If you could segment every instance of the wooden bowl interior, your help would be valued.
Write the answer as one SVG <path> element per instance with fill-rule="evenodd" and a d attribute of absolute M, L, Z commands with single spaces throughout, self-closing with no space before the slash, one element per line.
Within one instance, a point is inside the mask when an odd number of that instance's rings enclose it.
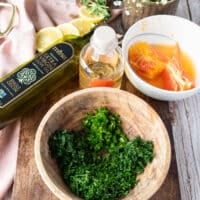
<path fill-rule="evenodd" d="M 119 114 L 122 121 L 123 130 L 127 133 L 128 138 L 131 139 L 138 135 L 147 140 L 152 140 L 154 144 L 154 149 L 155 157 L 152 162 L 145 168 L 145 172 L 139 176 L 140 181 L 138 185 L 133 189 L 129 193 L 123 200 L 133 199 L 136 200 L 144 200 L 150 198 L 159 188 L 163 182 L 167 174 L 170 162 L 171 154 L 170 144 L 167 132 L 159 116 L 147 103 L 135 96 L 124 91 L 116 89 L 111 89 L 100 88 L 96 89 L 88 89 L 73 93 L 65 97 L 52 107 L 43 119 L 37 131 L 35 143 L 35 158 L 38 169 L 44 181 L 55 195 L 61 199 L 69 199 L 78 200 L 79 198 L 72 194 L 60 176 L 59 171 L 55 162 L 50 156 L 48 146 L 48 138 L 56 129 L 60 128 L 80 130 L 81 128 L 81 120 L 87 112 L 94 111 L 95 108 L 105 106 L 110 110 Z"/>

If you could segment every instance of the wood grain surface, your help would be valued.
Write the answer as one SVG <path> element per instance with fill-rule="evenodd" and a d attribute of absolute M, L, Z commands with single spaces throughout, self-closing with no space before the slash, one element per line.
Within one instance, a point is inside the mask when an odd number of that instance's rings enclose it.
<path fill-rule="evenodd" d="M 34 156 L 34 146 L 35 134 L 39 124 L 44 115 L 51 106 L 57 101 L 64 96 L 78 89 L 78 79 L 73 79 L 66 85 L 64 85 L 56 91 L 51 95 L 46 98 L 44 98 L 40 105 L 35 107 L 35 108 L 22 118 L 22 123 L 20 139 L 19 146 L 19 152 L 17 166 L 17 171 L 14 184 L 12 199 L 21 200 L 58 200 L 50 191 L 44 183 L 41 178 L 39 174 L 35 163 Z"/>
<path fill-rule="evenodd" d="M 126 78 L 124 78 L 122 89 L 138 95 L 148 102 L 157 111 L 164 122 L 169 134 L 172 146 L 172 159 L 170 169 L 167 177 L 164 183 L 160 189 L 150 200 L 200 200 L 200 144 L 199 146 L 200 136 L 199 132 L 200 128 L 200 94 L 184 100 L 170 103 L 154 100 L 143 95 L 134 88 Z M 74 79 L 64 86 L 48 97 L 43 99 L 42 103 L 34 109 L 28 113 L 22 119 L 22 126 L 20 138 L 19 150 L 17 166 L 17 171 L 14 184 L 12 199 L 17 200 L 58 200 L 50 191 L 41 179 L 35 164 L 34 157 L 34 142 L 36 130 L 42 118 L 48 109 L 58 100 L 62 97 L 74 91 L 78 90 L 78 80 Z M 192 20 L 200 25 L 200 0 L 180 0 L 177 12 L 177 15 Z M 112 24 L 119 33 L 124 33 L 121 24 L 119 20 L 112 23 Z"/>
<path fill-rule="evenodd" d="M 200 200 L 200 133 L 200 98 L 200 94 L 197 95 L 181 101 L 175 102 L 171 102 L 169 105 L 170 112 L 171 112 L 174 119 L 171 124 L 172 126 L 172 131 L 174 139 L 175 148 L 177 160 L 179 178 L 181 194 L 181 200 Z M 177 11 L 177 15 L 184 17 L 200 25 L 200 0 L 181 0 Z M 189 40 L 189 34 L 188 37 Z"/>
<path fill-rule="evenodd" d="M 43 101 L 40 105 L 23 117 L 22 122 L 22 129 L 20 137 L 19 152 L 17 167 L 17 172 L 15 180 L 14 189 L 12 199 L 41 200 L 39 199 L 48 200 L 55 200 L 59 199 L 55 197 L 44 183 L 41 178 L 35 164 L 34 155 L 34 146 L 35 134 L 39 124 L 41 120 L 49 108 L 57 101 L 62 97 L 74 91 L 78 90 L 78 79 L 76 78 L 65 85 L 47 98 L 43 100 Z M 163 184 L 159 190 L 151 199 L 155 200 L 166 199 L 164 200 L 180 199 L 180 195 L 179 188 L 177 168 L 175 154 L 173 146 L 173 142 L 171 128 L 171 115 L 168 108 L 168 103 L 159 101 L 153 100 L 143 95 L 136 90 L 129 82 L 126 77 L 124 77 L 122 89 L 126 90 L 143 98 L 151 104 L 156 110 L 160 115 L 166 126 L 169 133 L 172 149 L 172 158 L 170 167 L 169 172 Z"/>
<path fill-rule="evenodd" d="M 139 175 L 139 182 L 134 189 L 132 189 L 126 197 L 122 198 L 124 200 L 128 200 L 132 199 L 139 200 L 147 200 L 158 190 L 166 178 L 171 160 L 171 147 L 169 137 L 165 127 L 159 116 L 147 103 L 137 96 L 121 90 L 110 88 L 88 88 L 90 89 L 81 90 L 64 97 L 53 106 L 44 117 L 37 130 L 35 141 L 35 160 L 39 171 L 45 183 L 58 198 L 63 200 L 68 199 L 79 200 L 81 199 L 72 194 L 62 179 L 56 163 L 51 157 L 49 153 L 48 140 L 51 134 L 55 132 L 58 129 L 77 130 L 81 130 L 81 122 L 86 114 L 95 110 L 100 107 L 107 107 L 111 112 L 119 114 L 122 122 L 123 131 L 125 132 L 130 140 L 138 136 L 139 136 L 146 140 L 154 142 L 154 154 L 155 156 L 153 160 L 145 169 L 144 173 Z"/>

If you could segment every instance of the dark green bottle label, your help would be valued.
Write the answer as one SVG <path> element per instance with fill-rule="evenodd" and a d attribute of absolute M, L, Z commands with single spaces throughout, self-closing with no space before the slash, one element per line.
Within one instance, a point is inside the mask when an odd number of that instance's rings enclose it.
<path fill-rule="evenodd" d="M 22 67 L 21 67 L 8 77 L 4 79 L 1 81 L 0 86 L 0 107 L 3 107 L 8 104 L 12 101 L 17 97 L 25 92 L 31 87 L 35 85 L 40 81 L 48 76 L 48 74 L 52 73 L 56 70 L 63 64 L 68 61 L 72 58 L 74 52 L 72 47 L 70 44 L 66 43 L 59 43 L 51 48 L 45 52 L 39 55 L 34 59 Z"/>

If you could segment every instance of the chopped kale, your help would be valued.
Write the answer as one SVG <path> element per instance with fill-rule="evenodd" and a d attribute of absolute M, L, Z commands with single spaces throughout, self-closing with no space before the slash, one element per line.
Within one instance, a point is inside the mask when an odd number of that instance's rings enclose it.
<path fill-rule="evenodd" d="M 116 200 L 128 194 L 128 193 L 138 182 L 137 175 L 143 173 L 147 164 L 151 162 L 154 156 L 153 151 L 153 143 L 137 137 L 130 141 L 126 137 L 122 129 L 119 115 L 112 113 L 106 108 L 98 108 L 95 113 L 88 113 L 82 121 L 83 130 L 79 132 L 64 130 L 58 130 L 49 137 L 49 147 L 52 158 L 56 160 L 61 171 L 62 177 L 73 193 L 86 200 Z"/>

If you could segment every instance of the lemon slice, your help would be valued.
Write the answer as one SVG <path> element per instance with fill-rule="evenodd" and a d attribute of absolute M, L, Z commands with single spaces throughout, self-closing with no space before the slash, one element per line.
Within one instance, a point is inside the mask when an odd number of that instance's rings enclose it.
<path fill-rule="evenodd" d="M 90 10 L 88 10 L 88 8 L 84 6 L 81 6 L 79 9 L 79 16 L 82 18 L 86 19 L 91 22 L 93 23 L 97 23 L 101 22 L 104 18 L 104 16 L 91 14 Z"/>
<path fill-rule="evenodd" d="M 64 40 L 62 32 L 58 28 L 54 27 L 47 27 L 38 31 L 36 35 L 36 47 L 37 51 L 42 52 L 43 52 L 50 47 L 58 43 L 63 41 Z"/>
<path fill-rule="evenodd" d="M 95 26 L 95 24 L 90 21 L 86 19 L 82 18 L 78 17 L 80 18 L 77 18 L 73 20 L 72 19 L 69 23 L 73 24 L 79 31 L 81 37 L 82 36 L 83 36 L 90 32 Z"/>
<path fill-rule="evenodd" d="M 79 31 L 77 27 L 70 23 L 64 23 L 57 26 L 57 28 L 61 31 L 63 35 L 65 40 L 67 39 L 71 39 L 74 38 L 72 39 L 79 37 L 77 36 L 81 36 L 80 35 Z"/>

